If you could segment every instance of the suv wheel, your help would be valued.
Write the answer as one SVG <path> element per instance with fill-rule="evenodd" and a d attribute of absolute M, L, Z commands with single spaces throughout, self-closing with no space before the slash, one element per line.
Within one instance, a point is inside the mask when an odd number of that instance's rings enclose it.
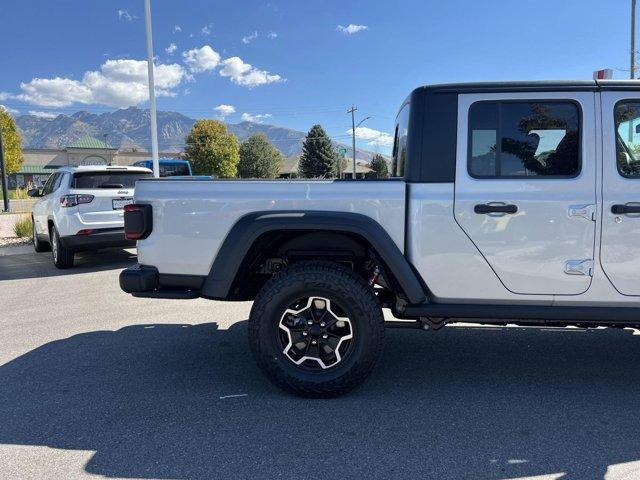
<path fill-rule="evenodd" d="M 47 251 L 51 250 L 51 245 L 46 243 L 39 240 L 37 235 L 34 218 L 32 216 L 32 224 L 33 224 L 32 228 L 33 244 L 35 252 L 39 252 L 38 253 Z"/>
<path fill-rule="evenodd" d="M 65 269 L 73 267 L 74 261 L 74 251 L 63 246 L 60 241 L 59 235 L 55 226 L 52 226 L 50 234 L 53 256 L 53 260 L 56 267 L 61 269 Z"/>
<path fill-rule="evenodd" d="M 295 394 L 312 397 L 329 397 L 344 394 L 364 381 L 380 358 L 384 343 L 384 322 L 381 307 L 372 289 L 365 281 L 350 270 L 340 265 L 326 262 L 302 262 L 287 268 L 266 283 L 255 300 L 249 320 L 249 339 L 253 355 L 262 371 L 278 386 Z"/>

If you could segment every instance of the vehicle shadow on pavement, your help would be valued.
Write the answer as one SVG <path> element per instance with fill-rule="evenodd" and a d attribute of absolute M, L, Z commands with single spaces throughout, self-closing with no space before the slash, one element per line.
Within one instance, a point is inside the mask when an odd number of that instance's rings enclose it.
<path fill-rule="evenodd" d="M 126 267 L 136 262 L 135 248 L 127 250 L 114 248 L 95 251 L 79 252 L 75 254 L 74 268 L 61 270 L 54 266 L 51 252 L 21 254 L 8 256 L 0 256 L 0 281 L 7 280 L 23 279 L 87 273 Z"/>
<path fill-rule="evenodd" d="M 390 330 L 382 363 L 364 385 L 346 397 L 329 400 L 311 400 L 290 396 L 273 387 L 258 371 L 249 355 L 245 321 L 225 330 L 212 323 L 193 325 L 134 325 L 115 331 L 95 331 L 48 343 L 0 366 L 0 443 L 96 451 L 85 467 L 87 472 L 108 477 L 163 478 L 382 478 L 493 479 L 558 474 L 547 478 L 600 479 L 622 467 L 617 464 L 640 461 L 640 338 L 627 330 L 563 330 L 448 327 L 437 333 Z"/>

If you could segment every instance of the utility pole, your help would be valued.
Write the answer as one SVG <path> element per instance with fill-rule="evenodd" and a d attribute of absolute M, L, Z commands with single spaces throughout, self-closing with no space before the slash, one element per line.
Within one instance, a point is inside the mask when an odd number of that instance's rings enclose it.
<path fill-rule="evenodd" d="M 4 152 L 2 141 L 2 131 L 0 127 L 0 169 L 2 189 L 4 207 L 4 211 L 7 212 L 9 211 L 9 199 L 6 170 Z"/>
<path fill-rule="evenodd" d="M 145 14 L 146 41 L 148 64 L 148 82 L 149 92 L 151 139 L 153 170 L 154 177 L 159 178 L 159 161 L 158 150 L 157 127 L 156 104 L 154 82 L 153 49 L 152 42 L 152 30 L 151 17 L 150 0 L 144 0 Z"/>
<path fill-rule="evenodd" d="M 358 108 L 352 105 L 351 109 L 348 110 L 347 113 L 351 113 L 352 119 L 352 135 L 353 169 L 353 179 L 356 180 L 356 145 L 355 140 L 356 136 L 355 125 L 355 112 Z"/>
<path fill-rule="evenodd" d="M 630 47 L 631 45 L 630 54 L 630 79 L 635 79 L 636 63 L 635 31 L 636 15 L 636 0 L 631 0 L 631 30 Z"/>

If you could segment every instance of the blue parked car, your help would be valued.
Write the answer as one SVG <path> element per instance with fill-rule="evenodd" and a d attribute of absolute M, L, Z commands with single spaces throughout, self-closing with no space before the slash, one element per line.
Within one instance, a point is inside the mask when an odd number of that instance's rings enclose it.
<path fill-rule="evenodd" d="M 189 161 L 180 159 L 166 158 L 161 158 L 159 161 L 159 169 L 160 177 L 185 176 L 192 176 L 192 169 Z M 145 167 L 153 170 L 153 163 L 151 159 L 139 161 L 132 164 L 135 166 Z"/>

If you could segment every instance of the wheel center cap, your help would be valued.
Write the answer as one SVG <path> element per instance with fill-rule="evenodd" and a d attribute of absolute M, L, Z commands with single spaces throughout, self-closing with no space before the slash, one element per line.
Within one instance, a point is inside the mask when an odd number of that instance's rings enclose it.
<path fill-rule="evenodd" d="M 309 334 L 314 337 L 319 337 L 322 335 L 323 331 L 323 330 L 319 325 L 315 324 L 314 324 L 310 326 L 309 330 Z"/>

